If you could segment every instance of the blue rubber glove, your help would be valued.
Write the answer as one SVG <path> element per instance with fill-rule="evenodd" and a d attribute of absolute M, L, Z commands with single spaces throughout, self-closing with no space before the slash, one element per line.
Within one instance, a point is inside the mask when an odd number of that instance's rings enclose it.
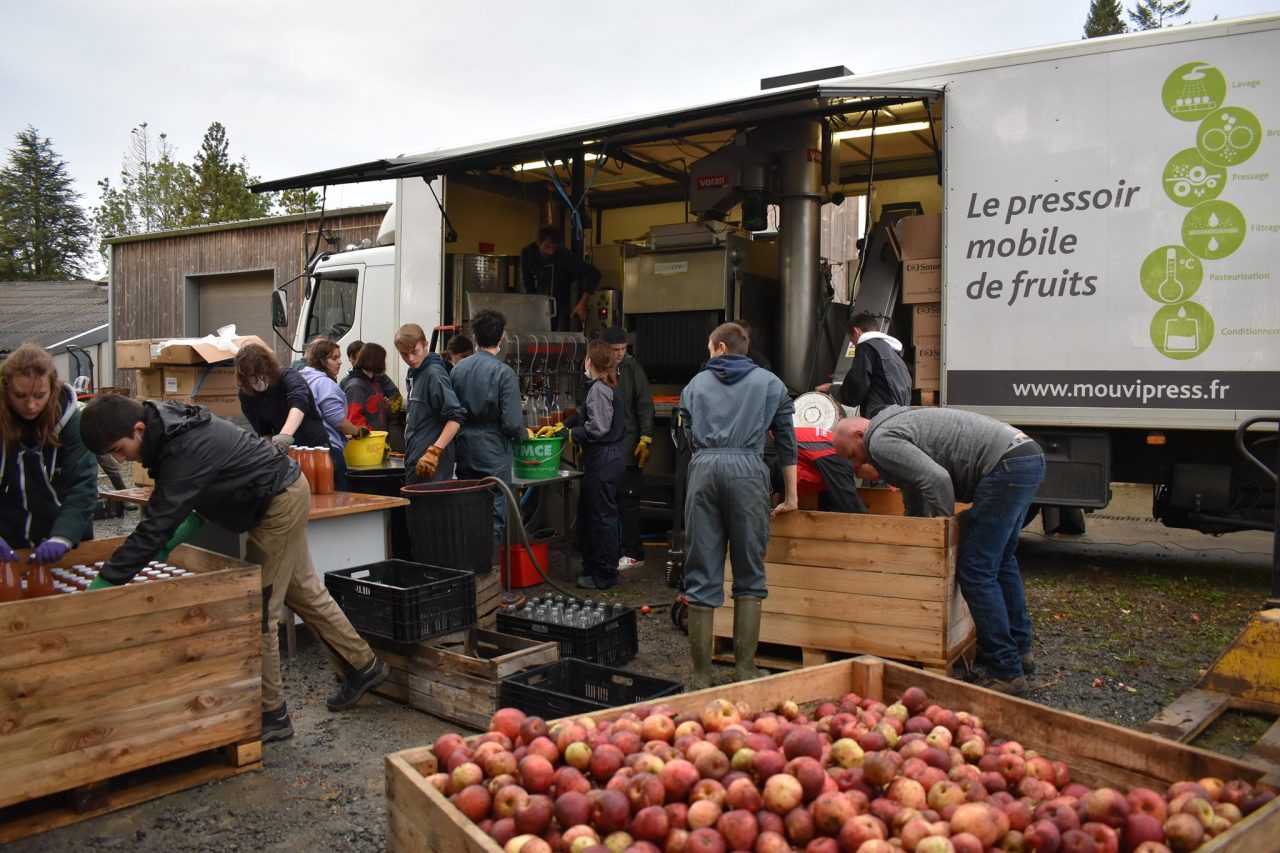
<path fill-rule="evenodd" d="M 7 561 L 11 561 L 16 558 L 16 554 L 4 540 L 3 538 L 0 538 L 0 560 Z"/>
<path fill-rule="evenodd" d="M 112 589 L 117 587 L 100 576 L 96 576 L 87 588 L 87 591 L 91 591 L 99 589 Z"/>
<path fill-rule="evenodd" d="M 66 543 L 52 539 L 45 539 L 29 556 L 27 561 L 44 564 L 52 564 L 57 562 L 68 552 L 69 547 Z"/>

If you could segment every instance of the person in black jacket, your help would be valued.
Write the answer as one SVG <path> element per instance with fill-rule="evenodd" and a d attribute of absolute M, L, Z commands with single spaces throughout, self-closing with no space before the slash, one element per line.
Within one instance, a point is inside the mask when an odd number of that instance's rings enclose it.
<path fill-rule="evenodd" d="M 560 231 L 551 225 L 539 230 L 535 241 L 522 249 L 520 256 L 520 274 L 524 293 L 549 295 L 555 298 L 556 314 L 552 321 L 556 331 L 572 331 L 571 318 L 576 318 L 579 324 L 585 323 L 587 298 L 596 290 L 602 275 L 596 267 L 584 261 L 562 246 Z M 576 303 L 573 300 L 573 284 L 579 282 L 581 294 Z"/>
<path fill-rule="evenodd" d="M 852 318 L 849 325 L 848 336 L 855 349 L 852 363 L 841 384 L 828 383 L 817 386 L 816 391 L 833 394 L 844 406 L 857 406 L 861 417 L 872 418 L 888 405 L 906 406 L 910 404 L 912 380 L 901 355 L 902 345 L 897 339 L 879 331 L 879 324 L 874 315 L 863 311 Z"/>
<path fill-rule="evenodd" d="M 291 367 L 282 368 L 272 352 L 256 344 L 248 344 L 240 348 L 235 358 L 239 401 L 243 414 L 257 435 L 269 439 L 284 451 L 293 445 L 329 449 L 330 441 L 324 421 L 310 387 L 299 371 Z"/>
<path fill-rule="evenodd" d="M 309 551 L 306 532 L 311 492 L 296 463 L 272 443 L 255 438 L 200 406 L 174 400 L 142 402 L 114 395 L 94 399 L 84 410 L 80 429 L 85 444 L 96 453 L 109 453 L 122 461 L 139 461 L 148 468 L 156 484 L 136 529 L 104 564 L 90 589 L 124 584 L 146 566 L 192 512 L 233 533 L 248 533 L 245 559 L 261 566 L 263 590 L 262 679 L 262 741 L 291 737 L 292 727 L 283 695 L 277 630 L 283 605 L 302 618 L 343 662 L 342 683 L 326 703 L 331 711 L 350 708 L 391 673 L 388 667 L 356 632 L 317 576 Z"/>

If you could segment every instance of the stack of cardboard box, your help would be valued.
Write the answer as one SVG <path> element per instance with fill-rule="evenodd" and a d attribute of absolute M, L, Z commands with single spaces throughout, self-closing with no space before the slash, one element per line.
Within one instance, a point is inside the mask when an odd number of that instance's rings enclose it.
<path fill-rule="evenodd" d="M 138 339 L 116 341 L 116 368 L 135 370 L 135 383 L 138 400 L 178 399 L 196 403 L 207 408 L 215 415 L 231 419 L 241 419 L 235 370 L 231 363 L 235 353 L 206 339 L 196 339 L 176 341 L 169 339 Z M 241 336 L 227 339 L 237 348 L 245 343 L 266 344 L 256 336 Z M 135 463 L 134 478 L 136 485 L 149 485 L 150 481 L 142 467 Z"/>
<path fill-rule="evenodd" d="M 914 351 L 914 382 L 916 390 L 937 391 L 940 386 L 941 328 L 941 216 L 932 214 L 902 218 L 896 225 L 896 234 L 902 261 L 903 303 L 913 305 L 912 343 Z"/>

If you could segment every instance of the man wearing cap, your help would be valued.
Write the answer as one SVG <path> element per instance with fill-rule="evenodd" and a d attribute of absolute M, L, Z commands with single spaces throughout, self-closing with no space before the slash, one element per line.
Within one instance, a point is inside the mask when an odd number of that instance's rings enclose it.
<path fill-rule="evenodd" d="M 980 661 L 994 678 L 993 690 L 1022 696 L 1030 689 L 1026 678 L 1033 670 L 1031 625 L 1015 553 L 1024 519 L 1046 472 L 1043 452 L 1036 442 L 1014 427 L 982 415 L 951 408 L 889 406 L 869 421 L 862 417 L 845 418 L 836 425 L 834 444 L 838 453 L 849 458 L 861 476 L 884 480 L 900 489 L 908 516 L 943 517 L 954 515 L 956 500 L 973 504 L 963 518 L 956 564 L 957 580 L 977 627 Z"/>
<path fill-rule="evenodd" d="M 644 563 L 644 554 L 641 539 L 640 498 L 642 490 L 642 472 L 648 460 L 654 429 L 655 409 L 647 375 L 638 360 L 627 352 L 627 337 L 624 328 L 614 326 L 603 330 L 602 340 L 609 345 L 618 379 L 617 393 L 621 396 L 626 420 L 626 426 L 621 446 L 628 455 L 627 466 L 619 485 L 618 502 L 621 527 L 621 555 L 617 570 L 624 571 Z"/>
<path fill-rule="evenodd" d="M 535 241 L 522 249 L 520 256 L 520 276 L 524 293 L 553 296 L 557 312 L 552 322 L 556 331 L 573 331 L 571 319 L 577 319 L 579 324 L 585 324 L 587 299 L 598 287 L 602 275 L 596 267 L 582 260 L 561 245 L 561 234 L 558 228 L 549 225 L 538 230 Z M 576 302 L 572 301 L 575 281 L 579 285 L 580 295 Z"/>

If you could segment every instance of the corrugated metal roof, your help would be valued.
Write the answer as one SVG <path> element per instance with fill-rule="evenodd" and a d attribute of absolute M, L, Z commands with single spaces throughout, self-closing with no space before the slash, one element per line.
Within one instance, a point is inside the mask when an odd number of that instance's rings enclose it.
<path fill-rule="evenodd" d="M 109 322 L 107 289 L 88 281 L 0 282 L 0 351 L 9 352 L 26 342 L 33 342 L 43 347 L 61 349 L 57 345 L 70 341 L 83 344 L 75 339 L 95 330 L 101 329 L 101 340 L 107 340 L 106 328 Z"/>

